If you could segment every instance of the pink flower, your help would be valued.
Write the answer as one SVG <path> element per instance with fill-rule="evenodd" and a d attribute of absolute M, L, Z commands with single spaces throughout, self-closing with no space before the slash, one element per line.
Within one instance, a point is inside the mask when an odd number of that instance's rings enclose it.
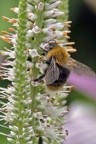
<path fill-rule="evenodd" d="M 96 99 L 96 78 L 91 78 L 83 76 L 78 76 L 74 74 L 71 74 L 68 80 L 68 84 L 69 83 L 75 86 L 76 90 L 80 91 L 81 92 L 86 94 L 92 98 Z"/>
<path fill-rule="evenodd" d="M 64 130 L 68 130 L 68 137 L 67 135 L 66 140 L 64 144 L 96 144 L 96 107 L 95 107 L 91 105 L 80 102 L 75 102 L 71 104 L 70 109 L 70 110 L 67 122 L 64 127 Z"/>

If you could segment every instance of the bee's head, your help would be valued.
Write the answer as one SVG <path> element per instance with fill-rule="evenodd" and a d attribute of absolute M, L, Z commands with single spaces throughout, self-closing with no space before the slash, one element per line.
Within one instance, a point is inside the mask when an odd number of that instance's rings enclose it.
<path fill-rule="evenodd" d="M 49 51 L 54 48 L 57 44 L 55 40 L 53 41 L 49 41 Z"/>
<path fill-rule="evenodd" d="M 43 44 L 41 45 L 41 49 L 46 52 L 48 52 L 54 48 L 55 48 L 55 47 L 57 44 L 55 40 L 51 41 L 47 42 L 49 43 Z"/>

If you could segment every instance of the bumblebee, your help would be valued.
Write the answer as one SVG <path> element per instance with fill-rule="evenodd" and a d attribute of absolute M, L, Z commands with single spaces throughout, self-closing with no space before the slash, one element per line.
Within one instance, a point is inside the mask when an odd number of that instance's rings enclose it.
<path fill-rule="evenodd" d="M 44 72 L 45 73 L 38 78 L 33 81 L 39 81 L 43 79 L 44 77 L 45 79 L 46 85 L 48 89 L 52 91 L 56 91 L 57 89 L 57 91 L 63 87 L 67 80 L 69 76 L 72 71 L 78 75 L 83 75 L 91 77 L 96 77 L 96 75 L 94 71 L 90 68 L 84 64 L 81 63 L 71 58 L 69 54 L 66 49 L 60 46 L 55 42 L 49 42 L 49 47 L 47 53 L 47 59 L 46 64 L 48 65 Z"/>

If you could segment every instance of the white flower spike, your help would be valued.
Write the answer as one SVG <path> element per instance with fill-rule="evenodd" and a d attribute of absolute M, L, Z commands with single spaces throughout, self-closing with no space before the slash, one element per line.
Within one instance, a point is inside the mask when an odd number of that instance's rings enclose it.
<path fill-rule="evenodd" d="M 41 74 L 43 74 L 47 66 L 46 61 L 46 52 L 48 52 L 49 44 L 50 41 L 55 41 L 59 43 L 63 40 L 64 45 L 68 44 L 65 38 L 65 27 L 69 27 L 69 22 L 66 22 L 67 18 L 61 22 L 60 17 L 64 17 L 64 12 L 59 9 L 61 5 L 65 5 L 63 0 L 44 0 L 46 1 L 38 0 L 19 0 L 19 7 L 12 8 L 10 9 L 18 15 L 18 19 L 12 18 L 3 17 L 3 19 L 12 24 L 13 28 L 9 28 L 10 32 L 2 31 L 3 35 L 0 38 L 6 42 L 12 44 L 12 47 L 9 49 L 5 48 L 5 51 L 3 50 L 0 51 L 0 55 L 6 56 L 6 60 L 0 64 L 0 77 L 4 80 L 10 80 L 10 85 L 6 88 L 0 87 L 0 99 L 7 99 L 7 101 L 1 102 L 1 106 L 0 110 L 1 114 L 0 118 L 8 123 L 8 128 L 9 126 L 10 134 L 6 136 L 8 141 L 13 144 L 40 144 L 40 140 L 44 144 L 63 144 L 64 138 L 65 140 L 66 133 L 63 132 L 62 127 L 65 120 L 65 114 L 69 110 L 64 106 L 66 102 L 65 99 L 70 91 L 70 86 L 65 86 L 59 91 L 55 92 L 51 92 L 46 89 L 45 78 L 37 82 L 33 81 Z M 66 29 L 66 38 L 68 31 Z M 66 0 L 67 4 L 68 6 L 68 1 Z"/>

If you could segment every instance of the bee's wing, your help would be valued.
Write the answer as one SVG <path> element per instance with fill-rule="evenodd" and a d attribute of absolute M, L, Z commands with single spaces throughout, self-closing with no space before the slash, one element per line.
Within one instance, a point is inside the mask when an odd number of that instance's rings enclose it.
<path fill-rule="evenodd" d="M 71 58 L 70 59 L 70 65 L 67 67 L 76 74 L 80 76 L 84 76 L 82 75 L 86 76 L 91 77 L 96 77 L 96 73 L 89 67 L 82 63 L 75 60 Z"/>
<path fill-rule="evenodd" d="M 50 64 L 47 70 L 45 77 L 46 84 L 49 85 L 53 83 L 55 81 L 59 79 L 59 68 L 56 64 L 54 57 L 53 56 Z"/>

